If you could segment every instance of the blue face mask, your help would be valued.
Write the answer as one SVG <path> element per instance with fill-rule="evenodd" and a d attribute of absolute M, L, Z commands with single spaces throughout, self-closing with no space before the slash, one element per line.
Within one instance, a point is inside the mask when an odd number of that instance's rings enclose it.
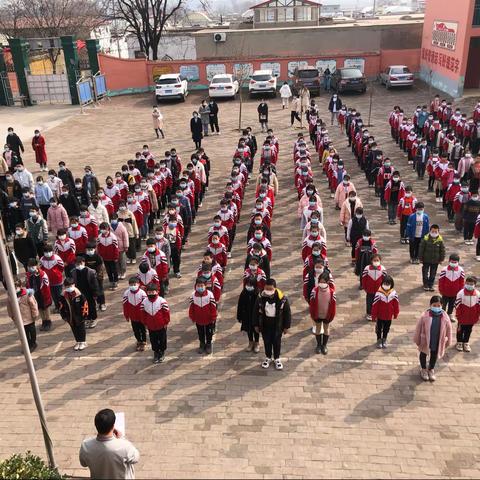
<path fill-rule="evenodd" d="M 442 312 L 442 308 L 440 307 L 430 307 L 431 312 L 434 314 L 440 314 Z"/>
<path fill-rule="evenodd" d="M 118 220 L 112 220 L 111 223 L 112 227 L 116 227 L 118 224 Z"/>
<path fill-rule="evenodd" d="M 205 289 L 205 287 L 196 287 L 196 291 L 200 294 L 204 293 Z"/>

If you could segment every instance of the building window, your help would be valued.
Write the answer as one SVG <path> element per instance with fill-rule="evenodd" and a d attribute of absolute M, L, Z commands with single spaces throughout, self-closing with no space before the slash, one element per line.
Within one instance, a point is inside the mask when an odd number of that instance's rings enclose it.
<path fill-rule="evenodd" d="M 296 7 L 296 11 L 297 17 L 296 15 L 296 20 L 300 22 L 303 21 L 311 21 L 312 17 L 311 12 L 311 7 L 301 6 L 300 7 Z"/>
<path fill-rule="evenodd" d="M 288 7 L 286 8 L 285 9 L 285 21 L 290 22 L 294 21 L 294 8 L 292 7 Z"/>
<path fill-rule="evenodd" d="M 266 22 L 267 22 L 271 23 L 276 21 L 276 17 L 275 12 L 276 14 L 276 9 L 274 8 L 268 8 L 266 11 Z"/>
<path fill-rule="evenodd" d="M 480 0 L 476 0 L 475 3 L 474 10 L 472 26 L 480 26 Z"/>

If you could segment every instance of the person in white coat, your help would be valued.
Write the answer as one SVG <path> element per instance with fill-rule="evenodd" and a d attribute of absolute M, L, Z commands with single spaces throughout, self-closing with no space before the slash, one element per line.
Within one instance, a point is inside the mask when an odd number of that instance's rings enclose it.
<path fill-rule="evenodd" d="M 291 96 L 292 98 L 292 93 L 290 87 L 287 82 L 284 82 L 284 83 L 280 89 L 280 94 L 282 102 L 282 109 L 288 108 L 289 104 L 289 100 Z"/>

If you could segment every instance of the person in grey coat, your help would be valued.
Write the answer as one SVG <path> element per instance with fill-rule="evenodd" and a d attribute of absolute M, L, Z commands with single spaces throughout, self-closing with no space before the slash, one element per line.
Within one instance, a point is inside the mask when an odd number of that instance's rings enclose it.
<path fill-rule="evenodd" d="M 206 101 L 207 100 L 203 100 L 198 112 L 199 112 L 202 124 L 203 132 L 204 136 L 208 136 L 209 134 L 210 112 L 210 108 Z"/>

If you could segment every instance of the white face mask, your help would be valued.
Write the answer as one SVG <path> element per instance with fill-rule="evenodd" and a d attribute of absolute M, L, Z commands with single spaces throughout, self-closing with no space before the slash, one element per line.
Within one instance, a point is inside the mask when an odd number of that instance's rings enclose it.
<path fill-rule="evenodd" d="M 58 239 L 63 241 L 64 240 L 66 239 L 66 235 L 60 235 L 59 234 Z"/>
<path fill-rule="evenodd" d="M 373 263 L 372 261 L 372 266 L 377 267 L 381 266 L 380 265 L 380 262 L 378 261 L 374 261 Z"/>
<path fill-rule="evenodd" d="M 318 286 L 323 289 L 327 288 L 328 286 L 328 284 L 323 282 L 321 283 L 319 283 Z"/>
<path fill-rule="evenodd" d="M 382 284 L 382 288 L 385 290 L 389 290 L 391 288 L 389 284 Z"/>
<path fill-rule="evenodd" d="M 69 293 L 71 293 L 75 291 L 75 287 L 73 286 L 67 286 L 69 287 L 65 287 L 65 291 Z"/>
<path fill-rule="evenodd" d="M 154 247 L 148 247 L 148 252 L 153 253 L 155 252 L 156 248 Z"/>

